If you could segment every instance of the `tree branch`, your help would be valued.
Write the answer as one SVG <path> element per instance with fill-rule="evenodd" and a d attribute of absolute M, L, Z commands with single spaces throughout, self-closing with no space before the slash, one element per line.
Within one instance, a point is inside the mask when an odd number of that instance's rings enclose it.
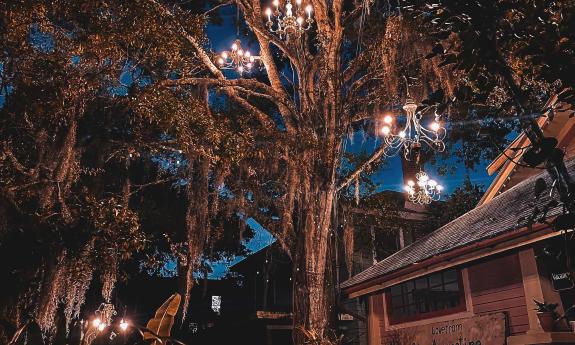
<path fill-rule="evenodd" d="M 376 160 L 381 157 L 384 153 L 386 148 L 387 148 L 385 144 L 382 144 L 372 155 L 372 156 L 363 163 L 350 174 L 346 177 L 343 180 L 338 186 L 336 190 L 338 191 L 350 184 L 356 178 L 367 168 Z"/>

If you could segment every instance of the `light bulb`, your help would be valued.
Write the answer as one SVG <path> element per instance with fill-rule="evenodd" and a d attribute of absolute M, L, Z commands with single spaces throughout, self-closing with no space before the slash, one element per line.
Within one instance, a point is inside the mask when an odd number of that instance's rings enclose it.
<path fill-rule="evenodd" d="M 406 136 L 406 135 L 405 131 L 401 131 L 400 133 L 399 131 L 399 135 L 401 138 L 405 138 Z"/>
<path fill-rule="evenodd" d="M 253 65 L 251 64 L 253 63 L 247 63 L 246 66 L 248 69 L 251 69 Z"/>
<path fill-rule="evenodd" d="M 301 5 L 302 1 L 303 0 L 296 0 L 296 3 L 299 7 Z"/>
<path fill-rule="evenodd" d="M 253 63 L 255 60 L 256 59 L 252 56 L 250 56 L 249 59 L 249 61 Z"/>
<path fill-rule="evenodd" d="M 241 49 L 239 49 L 237 53 L 239 56 L 243 56 L 244 55 L 244 51 Z"/>
<path fill-rule="evenodd" d="M 271 20 L 272 11 L 271 8 L 267 7 L 269 8 L 266 8 L 265 13 L 267 15 L 268 19 L 268 21 L 272 21 Z"/>
<path fill-rule="evenodd" d="M 383 126 L 381 129 L 382 134 L 387 136 L 388 135 L 389 135 L 391 130 L 389 126 Z"/>
<path fill-rule="evenodd" d="M 292 3 L 288 3 L 287 5 L 286 3 L 286 16 L 292 16 L 292 7 L 294 6 L 290 4 Z"/>
<path fill-rule="evenodd" d="M 239 73 L 240 71 L 240 73 L 244 71 L 244 67 L 243 66 L 239 66 L 237 69 Z"/>
<path fill-rule="evenodd" d="M 223 59 L 227 59 L 228 57 L 228 56 L 227 52 L 223 52 L 221 55 L 221 56 Z"/>
<path fill-rule="evenodd" d="M 412 188 L 413 187 L 407 186 L 409 185 L 405 185 L 404 188 L 404 189 L 406 192 L 410 192 Z"/>
<path fill-rule="evenodd" d="M 219 58 L 218 61 L 219 64 L 222 65 L 224 64 L 224 60 L 221 58 Z"/>
<path fill-rule="evenodd" d="M 231 47 L 233 51 L 236 51 L 238 49 L 238 45 L 235 43 L 233 43 Z"/>
<path fill-rule="evenodd" d="M 251 57 L 251 53 L 248 51 L 247 50 L 244 54 L 246 58 L 247 56 L 247 58 Z"/>
<path fill-rule="evenodd" d="M 391 124 L 393 121 L 393 117 L 389 115 L 386 115 L 383 120 L 385 120 L 383 121 L 387 124 Z"/>
<path fill-rule="evenodd" d="M 279 6 L 279 0 L 273 0 L 272 4 L 273 2 L 273 4 L 276 8 L 276 10 Z"/>
<path fill-rule="evenodd" d="M 308 17 L 311 18 L 312 7 L 311 5 L 307 5 L 305 9 L 308 14 Z"/>
<path fill-rule="evenodd" d="M 98 328 L 98 331 L 102 331 L 106 328 L 106 324 L 104 323 L 100 323 L 97 328 Z"/>
<path fill-rule="evenodd" d="M 437 182 L 435 180 L 431 179 L 432 180 L 429 180 L 428 184 L 431 188 L 435 188 L 437 186 Z"/>
<path fill-rule="evenodd" d="M 301 26 L 303 24 L 304 20 L 302 17 L 298 17 L 297 19 L 297 23 Z"/>
<path fill-rule="evenodd" d="M 426 174 L 422 174 L 422 176 L 420 178 L 421 181 L 427 182 L 429 179 L 428 175 Z"/>
<path fill-rule="evenodd" d="M 101 322 L 100 318 L 97 318 L 92 321 L 92 325 L 97 328 L 98 328 L 101 323 Z"/>
<path fill-rule="evenodd" d="M 119 325 L 121 330 L 124 331 L 126 331 L 129 325 L 128 322 L 127 322 L 123 319 L 122 319 Z"/>
<path fill-rule="evenodd" d="M 435 132 L 436 132 L 440 129 L 440 125 L 439 123 L 434 121 L 430 125 L 431 130 Z"/>
<path fill-rule="evenodd" d="M 410 180 L 407 182 L 408 186 L 413 187 L 415 185 L 414 181 Z"/>
<path fill-rule="evenodd" d="M 439 193 L 441 193 L 441 191 L 445 188 L 443 186 L 439 185 L 438 184 L 436 188 Z"/>

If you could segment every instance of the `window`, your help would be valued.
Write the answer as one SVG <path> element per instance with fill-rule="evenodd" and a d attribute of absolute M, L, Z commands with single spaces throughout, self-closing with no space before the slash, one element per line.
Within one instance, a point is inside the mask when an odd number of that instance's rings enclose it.
<path fill-rule="evenodd" d="M 410 321 L 461 311 L 465 308 L 464 297 L 459 271 L 453 269 L 436 273 L 399 284 L 392 287 L 386 292 L 389 318 L 391 323 Z"/>

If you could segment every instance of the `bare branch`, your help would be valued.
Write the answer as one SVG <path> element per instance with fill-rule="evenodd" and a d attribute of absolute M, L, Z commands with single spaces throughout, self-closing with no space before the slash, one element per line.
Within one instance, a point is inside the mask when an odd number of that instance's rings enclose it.
<path fill-rule="evenodd" d="M 372 154 L 373 155 L 358 167 L 341 182 L 338 186 L 336 190 L 338 191 L 350 184 L 356 178 L 376 160 L 384 154 L 386 147 L 385 145 L 382 145 Z"/>

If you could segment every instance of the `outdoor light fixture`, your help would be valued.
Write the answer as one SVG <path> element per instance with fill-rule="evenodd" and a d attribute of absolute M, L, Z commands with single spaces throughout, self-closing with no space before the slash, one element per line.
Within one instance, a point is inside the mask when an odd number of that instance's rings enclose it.
<path fill-rule="evenodd" d="M 233 43 L 231 47 L 230 51 L 224 51 L 215 58 L 220 69 L 235 69 L 238 73 L 249 72 L 255 65 L 256 62 L 260 60 L 260 56 L 252 55 L 249 50 L 244 50 L 241 45 L 241 41 L 237 38 Z"/>
<path fill-rule="evenodd" d="M 420 148 L 422 143 L 424 143 L 436 151 L 441 152 L 445 151 L 445 145 L 443 141 L 446 135 L 446 131 L 439 120 L 439 115 L 435 114 L 435 120 L 425 126 L 422 122 L 422 112 L 416 112 L 418 106 L 413 99 L 408 98 L 403 108 L 406 113 L 406 121 L 403 129 L 398 125 L 395 118 L 389 114 L 384 116 L 382 120 L 382 124 L 379 130 L 383 137 L 386 147 L 384 154 L 389 157 L 396 155 L 403 148 L 405 158 L 409 160 L 411 149 L 416 148 Z"/>
<path fill-rule="evenodd" d="M 309 4 L 304 7 L 301 0 L 295 0 L 295 7 L 290 0 L 285 0 L 285 7 L 282 11 L 280 8 L 280 0 L 272 0 L 273 9 L 269 7 L 264 11 L 267 18 L 266 25 L 271 32 L 277 34 L 281 39 L 285 38 L 288 42 L 291 37 L 298 38 L 306 31 L 310 29 L 312 24 L 314 21 L 312 18 L 313 7 Z"/>
<path fill-rule="evenodd" d="M 126 331 L 129 326 L 128 322 L 123 319 L 122 319 L 119 325 L 119 326 L 122 331 Z"/>
<path fill-rule="evenodd" d="M 425 204 L 429 204 L 433 201 L 439 201 L 443 187 L 437 183 L 437 181 L 430 179 L 428 175 L 423 171 L 416 174 L 416 181 L 408 181 L 404 188 L 408 195 L 409 199 L 411 202 L 424 205 Z"/>

